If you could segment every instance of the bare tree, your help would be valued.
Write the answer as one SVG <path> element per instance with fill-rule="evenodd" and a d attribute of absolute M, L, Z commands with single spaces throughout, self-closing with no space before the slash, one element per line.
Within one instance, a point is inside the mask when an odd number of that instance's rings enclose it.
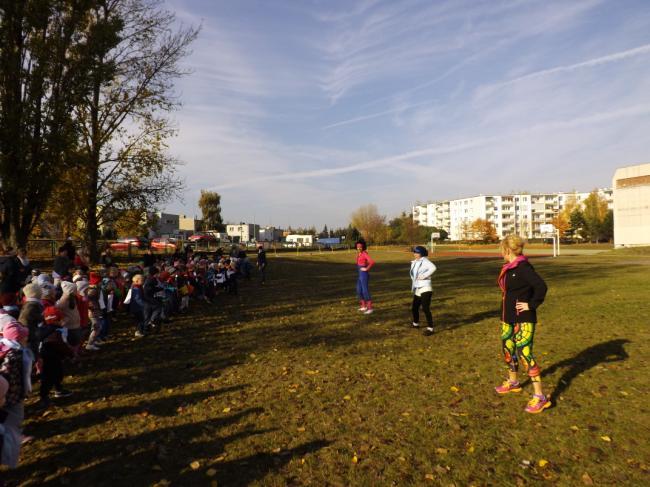
<path fill-rule="evenodd" d="M 75 113 L 81 134 L 79 170 L 79 185 L 84 198 L 82 212 L 85 227 L 84 232 L 93 258 L 97 258 L 97 242 L 99 226 L 110 224 L 125 211 L 149 210 L 159 203 L 179 194 L 182 186 L 175 169 L 179 162 L 167 154 L 166 140 L 176 133 L 166 114 L 178 107 L 179 101 L 173 91 L 174 81 L 188 73 L 180 67 L 180 62 L 189 52 L 189 47 L 199 33 L 197 28 L 175 28 L 176 16 L 162 7 L 162 0 L 105 0 L 92 10 L 94 24 L 108 27 L 97 34 L 92 52 L 93 66 L 90 78 L 88 94 L 76 108 Z"/>

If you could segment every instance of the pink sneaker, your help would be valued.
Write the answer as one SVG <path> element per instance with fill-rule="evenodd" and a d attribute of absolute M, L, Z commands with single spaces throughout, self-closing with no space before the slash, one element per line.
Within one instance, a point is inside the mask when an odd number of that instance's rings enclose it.
<path fill-rule="evenodd" d="M 506 380 L 499 386 L 495 387 L 495 390 L 498 394 L 502 395 L 514 392 L 514 393 L 519 392 L 522 390 L 519 382 L 511 382 L 510 380 Z"/>
<path fill-rule="evenodd" d="M 526 412 L 533 414 L 540 413 L 545 409 L 551 407 L 551 401 L 547 397 L 543 395 L 539 396 L 540 395 L 534 395 L 532 399 L 528 403 L 525 409 Z"/>

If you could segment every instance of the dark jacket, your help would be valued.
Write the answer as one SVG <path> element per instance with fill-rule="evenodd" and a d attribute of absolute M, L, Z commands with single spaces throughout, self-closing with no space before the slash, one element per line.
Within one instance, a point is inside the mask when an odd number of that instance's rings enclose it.
<path fill-rule="evenodd" d="M 71 260 L 66 256 L 57 256 L 54 261 L 53 266 L 54 270 L 59 276 L 64 277 L 70 275 L 70 268 L 72 267 Z"/>
<path fill-rule="evenodd" d="M 264 249 L 259 249 L 258 252 L 257 258 L 257 262 L 258 266 L 266 266 L 267 262 L 266 255 L 266 253 Z"/>
<path fill-rule="evenodd" d="M 507 271 L 505 275 L 505 292 L 503 297 L 502 310 L 502 321 L 509 323 L 526 323 L 524 322 L 537 323 L 536 309 L 543 303 L 547 290 L 547 286 L 540 276 L 536 273 L 533 266 L 529 262 L 524 261 L 514 268 Z M 525 302 L 529 304 L 530 310 L 518 313 L 516 307 L 516 302 Z"/>
<path fill-rule="evenodd" d="M 142 289 L 143 293 L 143 301 L 147 304 L 153 306 L 160 306 L 162 303 L 161 292 L 163 289 L 159 282 L 157 278 L 153 277 L 148 277 L 145 282 Z"/>
<path fill-rule="evenodd" d="M 138 285 L 133 285 L 131 288 L 131 299 L 129 305 L 129 310 L 131 313 L 136 315 L 142 313 L 144 310 L 145 305 L 143 293 L 143 288 Z"/>
<path fill-rule="evenodd" d="M 21 286 L 21 264 L 19 260 L 16 256 L 7 256 L 3 257 L 0 257 L 0 293 L 17 293 Z"/>
<path fill-rule="evenodd" d="M 154 265 L 156 261 L 156 257 L 154 253 L 151 254 L 145 253 L 143 257 L 143 267 L 148 268 Z"/>

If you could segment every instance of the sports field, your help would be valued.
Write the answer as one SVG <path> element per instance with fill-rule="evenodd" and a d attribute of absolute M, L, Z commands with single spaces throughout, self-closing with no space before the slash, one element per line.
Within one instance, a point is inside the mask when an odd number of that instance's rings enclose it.
<path fill-rule="evenodd" d="M 648 405 L 650 350 L 650 251 L 530 259 L 550 286 L 547 300 L 541 308 L 535 348 L 554 407 L 534 416 L 523 412 L 532 387 L 527 383 L 522 394 L 497 397 L 492 390 L 506 374 L 499 356 L 498 325 L 500 294 L 495 281 L 502 262 L 497 258 L 435 256 L 433 313 L 438 332 L 429 338 L 410 328 L 409 252 L 371 252 L 377 262 L 370 281 L 377 312 L 369 317 L 356 312 L 354 254 L 345 252 L 270 257 L 267 285 L 243 282 L 240 297 L 221 297 L 215 306 L 194 304 L 191 315 L 177 319 L 158 335 L 135 341 L 127 321 L 116 326 L 116 340 L 75 368 L 68 385 L 75 393 L 44 417 L 28 420 L 26 432 L 38 438 L 25 448 L 19 469 L 4 476 L 12 483 L 52 485 L 398 485 L 650 485 L 650 413 Z"/>

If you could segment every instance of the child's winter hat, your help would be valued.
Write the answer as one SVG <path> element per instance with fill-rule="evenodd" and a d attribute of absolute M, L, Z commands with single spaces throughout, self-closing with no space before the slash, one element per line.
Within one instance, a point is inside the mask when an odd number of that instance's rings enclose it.
<path fill-rule="evenodd" d="M 77 290 L 77 288 L 75 284 L 70 282 L 64 281 L 61 282 L 61 287 L 63 291 L 63 294 L 76 294 Z"/>
<path fill-rule="evenodd" d="M 84 294 L 88 288 L 90 283 L 86 280 L 79 280 L 74 284 L 76 284 L 77 292 L 80 294 Z"/>
<path fill-rule="evenodd" d="M 89 277 L 89 285 L 91 285 L 95 286 L 101 283 L 101 276 L 96 272 L 90 272 Z"/>
<path fill-rule="evenodd" d="M 18 322 L 14 321 L 3 328 L 3 338 L 10 340 L 19 341 L 23 339 L 28 337 L 29 333 L 29 329 Z"/>
<path fill-rule="evenodd" d="M 41 300 L 53 300 L 55 297 L 55 289 L 53 286 L 49 285 L 47 286 L 41 286 Z"/>
<path fill-rule="evenodd" d="M 40 299 L 42 295 L 42 291 L 40 286 L 35 283 L 31 283 L 23 287 L 23 292 L 26 298 L 29 298 Z"/>
<path fill-rule="evenodd" d="M 2 308 L 6 313 L 10 315 L 14 318 L 18 318 L 18 317 L 20 313 L 20 309 L 15 305 L 7 305 Z"/>
<path fill-rule="evenodd" d="M 53 283 L 52 279 L 50 275 L 46 273 L 42 273 L 37 276 L 36 280 L 37 284 L 38 284 L 42 287 L 46 284 L 51 284 Z"/>
<path fill-rule="evenodd" d="M 49 306 L 44 309 L 43 316 L 46 324 L 59 324 L 62 319 L 62 314 L 60 310 L 54 306 Z"/>

